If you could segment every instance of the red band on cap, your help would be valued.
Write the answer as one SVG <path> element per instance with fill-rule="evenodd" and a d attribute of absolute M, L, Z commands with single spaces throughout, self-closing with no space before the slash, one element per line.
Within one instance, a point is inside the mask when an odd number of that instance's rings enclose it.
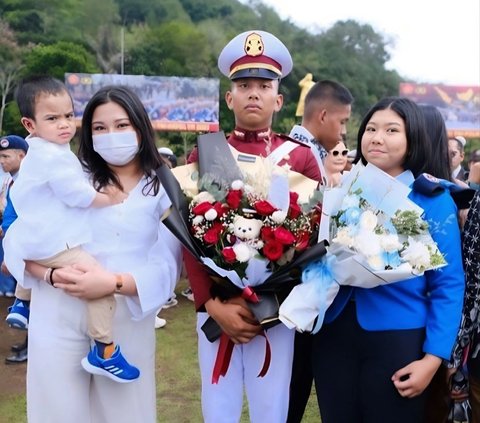
<path fill-rule="evenodd" d="M 242 69 L 249 67 L 255 68 L 256 67 L 261 68 L 270 69 L 276 72 L 281 76 L 282 74 L 282 66 L 276 61 L 269 57 L 264 55 L 256 56 L 250 56 L 246 55 L 233 62 L 230 68 L 230 74 L 232 74 L 234 69 L 241 67 Z"/>

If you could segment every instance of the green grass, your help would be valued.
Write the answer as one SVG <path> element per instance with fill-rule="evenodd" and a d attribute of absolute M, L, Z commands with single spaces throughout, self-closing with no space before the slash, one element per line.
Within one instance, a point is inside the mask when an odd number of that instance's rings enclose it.
<path fill-rule="evenodd" d="M 157 330 L 157 344 L 156 365 L 158 422 L 167 423 L 198 423 L 202 422 L 200 398 L 200 378 L 197 357 L 196 317 L 193 304 L 182 296 L 178 295 L 178 306 L 162 311 L 161 316 L 167 320 L 167 325 L 163 328 Z M 25 415 L 25 395 L 20 395 L 0 399 L 0 423 L 26 423 L 26 417 L 18 418 Z M 314 392 L 312 392 L 303 421 L 305 423 L 318 423 L 320 420 Z M 247 406 L 245 401 L 241 423 L 249 423 Z M 185 281 L 181 281 L 177 289 L 177 293 L 186 287 Z"/>

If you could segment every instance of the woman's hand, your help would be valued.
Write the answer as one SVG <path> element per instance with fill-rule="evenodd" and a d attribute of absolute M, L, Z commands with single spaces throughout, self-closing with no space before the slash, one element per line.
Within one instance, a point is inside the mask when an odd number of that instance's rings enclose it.
<path fill-rule="evenodd" d="M 100 298 L 114 293 L 116 289 L 117 279 L 115 274 L 104 269 L 98 265 L 89 266 L 85 265 L 75 265 L 67 267 L 55 269 L 52 279 L 54 288 L 62 289 L 68 294 L 83 299 L 90 300 Z"/>
<path fill-rule="evenodd" d="M 442 360 L 440 358 L 430 354 L 426 354 L 421 360 L 414 361 L 396 372 L 392 377 L 393 382 L 400 395 L 407 398 L 412 398 L 421 394 L 426 388 L 441 364 Z"/>
<path fill-rule="evenodd" d="M 239 297 L 222 303 L 218 298 L 209 300 L 205 305 L 208 313 L 219 325 L 224 333 L 228 335 L 234 344 L 240 344 L 247 343 L 254 337 L 260 333 L 262 329 L 261 325 L 258 323 L 248 307 L 245 300 Z"/>

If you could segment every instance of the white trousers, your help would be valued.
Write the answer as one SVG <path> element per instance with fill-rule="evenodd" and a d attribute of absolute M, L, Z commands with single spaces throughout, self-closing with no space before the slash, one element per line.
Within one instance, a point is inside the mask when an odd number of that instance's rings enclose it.
<path fill-rule="evenodd" d="M 156 423 L 156 405 L 154 363 L 155 347 L 154 314 L 141 321 L 133 321 L 124 298 L 117 296 L 117 308 L 114 318 L 114 338 L 120 345 L 122 352 L 129 362 L 140 368 L 140 379 L 127 384 L 117 383 L 103 376 L 92 376 L 81 367 L 80 361 L 89 351 L 91 342 L 87 332 L 87 313 L 86 302 L 68 295 L 42 281 L 32 288 L 31 312 L 29 325 L 27 381 L 27 411 L 29 423 L 130 423 L 135 422 Z"/>
<path fill-rule="evenodd" d="M 287 328 L 282 324 L 268 330 L 267 335 L 271 348 L 271 362 L 267 374 L 263 377 L 257 377 L 263 365 L 265 356 L 265 337 L 257 336 L 247 344 L 235 345 L 229 367 L 226 376 L 220 378 L 218 384 L 212 384 L 212 373 L 218 349 L 219 341 L 210 343 L 200 328 L 208 317 L 208 313 L 197 313 L 197 328 L 198 336 L 199 360 L 202 382 L 202 410 L 205 423 L 238 423 L 241 417 L 244 391 L 245 390 L 248 402 L 250 419 L 251 423 L 285 423 L 288 411 L 289 393 L 293 355 L 294 331 Z"/>

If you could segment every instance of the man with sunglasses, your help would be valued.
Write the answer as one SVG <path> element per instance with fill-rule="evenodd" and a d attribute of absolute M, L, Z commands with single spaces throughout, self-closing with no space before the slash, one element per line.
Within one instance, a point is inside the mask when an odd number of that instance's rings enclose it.
<path fill-rule="evenodd" d="M 346 126 L 351 114 L 351 108 L 353 101 L 353 96 L 347 88 L 338 82 L 327 80 L 323 80 L 315 83 L 308 93 L 305 99 L 304 112 L 301 125 L 294 125 L 289 136 L 310 146 L 319 166 L 324 184 L 330 185 L 324 163 L 325 158 L 330 150 L 334 149 L 339 142 L 345 142 L 347 130 Z M 311 361 L 312 340 L 313 336 L 307 333 L 296 332 L 295 339 L 294 355 L 290 388 L 290 397 L 287 423 L 297 423 L 301 422 L 310 394 L 313 380 Z"/>

